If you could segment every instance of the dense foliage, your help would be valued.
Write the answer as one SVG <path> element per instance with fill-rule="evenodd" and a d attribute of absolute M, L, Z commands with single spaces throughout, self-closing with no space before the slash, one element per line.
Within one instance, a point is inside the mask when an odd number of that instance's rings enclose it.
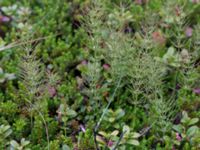
<path fill-rule="evenodd" d="M 195 150 L 200 149 L 200 55 L 200 0 L 194 0 L 59 0 L 34 0 L 30 1 L 0 0 L 0 150 L 8 149 L 15 150 L 109 150 L 147 150 L 151 149 L 182 150 Z"/>

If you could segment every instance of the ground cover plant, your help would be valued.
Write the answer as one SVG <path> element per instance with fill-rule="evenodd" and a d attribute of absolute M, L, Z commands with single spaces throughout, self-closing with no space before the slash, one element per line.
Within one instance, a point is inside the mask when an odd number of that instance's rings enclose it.
<path fill-rule="evenodd" d="M 30 1 L 0 0 L 0 150 L 133 150 L 200 150 L 200 36 L 200 0 L 194 0 L 64 0 L 36 0 Z"/>

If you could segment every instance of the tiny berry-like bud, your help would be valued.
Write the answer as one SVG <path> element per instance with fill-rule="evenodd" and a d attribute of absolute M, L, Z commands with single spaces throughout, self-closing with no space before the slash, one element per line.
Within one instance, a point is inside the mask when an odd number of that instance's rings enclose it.
<path fill-rule="evenodd" d="M 176 133 L 176 139 L 179 141 L 183 140 L 182 139 L 181 135 L 178 133 Z"/>
<path fill-rule="evenodd" d="M 163 45 L 166 43 L 166 39 L 165 38 L 160 32 L 156 31 L 152 33 L 152 37 L 154 42 L 158 44 Z"/>
<path fill-rule="evenodd" d="M 49 86 L 48 91 L 50 95 L 50 97 L 54 97 L 57 93 L 55 88 L 54 87 L 50 87 Z"/>
<path fill-rule="evenodd" d="M 200 2 L 200 0 L 192 0 L 192 3 L 196 4 Z"/>
<path fill-rule="evenodd" d="M 104 98 L 105 97 L 108 97 L 109 93 L 109 91 L 108 93 L 107 91 L 103 93 Z"/>
<path fill-rule="evenodd" d="M 83 133 L 84 132 L 85 134 L 86 130 L 85 127 L 81 124 L 80 127 Z"/>
<path fill-rule="evenodd" d="M 10 21 L 11 19 L 9 17 L 5 16 L 0 16 L 0 22 L 5 22 L 5 23 Z"/>
<path fill-rule="evenodd" d="M 193 29 L 191 27 L 187 27 L 185 31 L 186 38 L 187 37 L 191 37 L 192 35 Z"/>
<path fill-rule="evenodd" d="M 180 16 L 181 15 L 181 11 L 179 7 L 178 6 L 175 8 L 176 16 Z"/>
<path fill-rule="evenodd" d="M 96 86 L 97 89 L 100 89 L 101 87 L 100 83 L 99 85 L 98 83 Z"/>
<path fill-rule="evenodd" d="M 196 94 L 200 94 L 200 88 L 197 88 L 193 89 L 193 92 Z"/>
<path fill-rule="evenodd" d="M 87 65 L 88 63 L 88 61 L 86 60 L 84 60 L 82 61 L 81 62 L 82 65 Z"/>
<path fill-rule="evenodd" d="M 110 69 L 110 65 L 108 64 L 103 64 L 103 68 L 106 70 L 109 70 Z"/>
<path fill-rule="evenodd" d="M 107 147 L 112 147 L 114 143 L 113 141 L 109 140 L 107 144 L 109 146 Z"/>
<path fill-rule="evenodd" d="M 142 0 L 135 0 L 135 3 L 141 5 L 142 5 Z"/>
<path fill-rule="evenodd" d="M 145 4 L 149 2 L 149 0 L 135 0 L 135 3 L 140 5 Z"/>

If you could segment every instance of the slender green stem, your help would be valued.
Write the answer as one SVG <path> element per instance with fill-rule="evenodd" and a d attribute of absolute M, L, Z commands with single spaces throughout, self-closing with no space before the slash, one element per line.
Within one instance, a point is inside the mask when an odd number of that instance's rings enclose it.
<path fill-rule="evenodd" d="M 118 82 L 117 87 L 115 89 L 113 94 L 106 107 L 103 111 L 103 112 L 95 128 L 95 133 L 97 131 L 105 115 L 107 111 L 110 106 L 110 105 L 112 102 L 115 96 L 116 92 L 120 85 L 122 78 L 121 76 Z"/>
<path fill-rule="evenodd" d="M 42 120 L 45 126 L 46 134 L 47 141 L 48 145 L 48 150 L 50 150 L 50 145 L 49 142 L 50 144 L 49 139 L 49 135 L 47 123 L 44 118 L 42 113 L 38 110 L 38 108 L 33 105 L 30 101 L 25 99 L 34 109 L 35 107 L 35 109 L 38 113 Z"/>

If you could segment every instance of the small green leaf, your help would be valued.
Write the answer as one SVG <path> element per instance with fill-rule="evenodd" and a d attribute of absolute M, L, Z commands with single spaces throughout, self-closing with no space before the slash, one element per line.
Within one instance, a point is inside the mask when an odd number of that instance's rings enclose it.
<path fill-rule="evenodd" d="M 99 134 L 105 137 L 107 137 L 108 136 L 106 132 L 102 131 L 100 131 Z"/>
<path fill-rule="evenodd" d="M 111 123 L 115 121 L 115 118 L 111 117 L 110 119 L 109 117 L 109 122 L 111 122 Z"/>
<path fill-rule="evenodd" d="M 71 150 L 69 146 L 65 144 L 62 146 L 62 150 Z"/>
<path fill-rule="evenodd" d="M 10 127 L 11 126 L 7 125 L 4 127 L 4 131 L 8 130 Z"/>
<path fill-rule="evenodd" d="M 71 117 L 72 118 L 76 116 L 77 115 L 76 111 L 75 111 L 71 109 L 67 109 L 67 116 Z"/>
<path fill-rule="evenodd" d="M 174 55 L 175 51 L 174 47 L 170 47 L 167 52 L 167 55 L 172 56 Z"/>
<path fill-rule="evenodd" d="M 175 125 L 174 124 L 173 129 L 179 133 L 182 133 L 183 127 L 180 125 Z"/>
<path fill-rule="evenodd" d="M 189 122 L 188 126 L 189 124 L 189 126 L 192 125 L 196 124 L 199 120 L 198 118 L 192 118 Z"/>
<path fill-rule="evenodd" d="M 26 146 L 26 145 L 30 144 L 30 141 L 25 141 L 25 140 L 21 142 L 22 146 Z"/>
<path fill-rule="evenodd" d="M 134 132 L 132 136 L 132 138 L 136 138 L 140 137 L 140 134 L 136 132 Z"/>
<path fill-rule="evenodd" d="M 184 125 L 188 125 L 190 121 L 190 117 L 189 119 L 187 112 L 185 111 L 182 112 L 183 118 L 181 119 L 181 123 L 186 124 Z"/>
<path fill-rule="evenodd" d="M 6 132 L 4 135 L 5 138 L 9 136 L 12 132 L 12 130 L 10 129 L 7 131 Z"/>
<path fill-rule="evenodd" d="M 117 109 L 115 113 L 117 119 L 118 119 L 124 116 L 125 114 L 124 110 L 120 108 L 121 109 Z"/>
<path fill-rule="evenodd" d="M 199 133 L 199 128 L 197 126 L 193 126 L 189 128 L 186 133 L 187 136 L 190 137 L 194 136 L 194 135 Z"/>
<path fill-rule="evenodd" d="M 187 112 L 185 111 L 182 112 L 183 118 L 184 119 L 189 118 Z"/>
<path fill-rule="evenodd" d="M 0 74 L 3 74 L 4 73 L 2 68 L 0 66 Z"/>
<path fill-rule="evenodd" d="M 17 148 L 20 146 L 16 141 L 12 140 L 10 143 L 12 147 Z"/>
<path fill-rule="evenodd" d="M 129 134 L 130 133 L 130 129 L 129 126 L 125 125 L 123 127 L 123 132 L 125 132 L 125 134 Z"/>
<path fill-rule="evenodd" d="M 112 132 L 111 135 L 113 136 L 117 136 L 119 132 L 120 131 L 116 130 Z"/>
<path fill-rule="evenodd" d="M 139 141 L 138 140 L 130 139 L 132 140 L 128 140 L 127 143 L 128 144 L 134 145 L 137 146 L 139 145 Z"/>
<path fill-rule="evenodd" d="M 100 136 L 96 136 L 96 140 L 102 144 L 106 144 L 106 142 L 102 139 L 104 138 Z"/>

